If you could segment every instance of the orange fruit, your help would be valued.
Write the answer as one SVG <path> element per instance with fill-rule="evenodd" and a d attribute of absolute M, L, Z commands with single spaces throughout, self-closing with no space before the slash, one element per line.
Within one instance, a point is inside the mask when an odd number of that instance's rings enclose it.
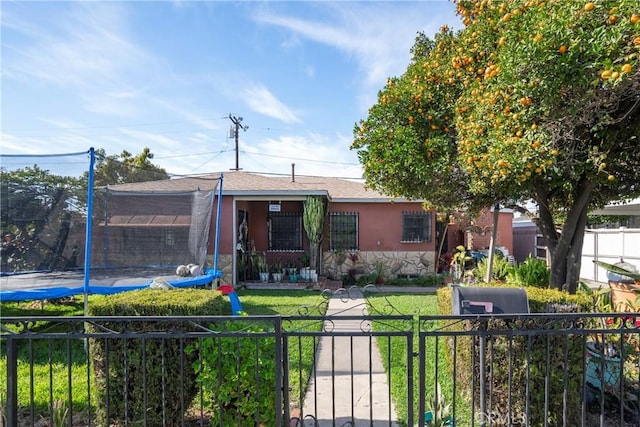
<path fill-rule="evenodd" d="M 615 176 L 612 175 L 608 175 L 607 179 L 610 181 L 614 181 L 615 180 Z"/>
<path fill-rule="evenodd" d="M 567 51 L 567 46 L 565 45 L 561 45 L 558 51 L 559 51 L 560 54 L 564 55 Z"/>
<path fill-rule="evenodd" d="M 593 2 L 589 2 L 585 4 L 584 9 L 584 10 L 588 12 L 589 11 L 593 10 L 595 6 Z"/>
<path fill-rule="evenodd" d="M 603 80 L 609 80 L 607 79 L 611 78 L 612 73 L 611 70 L 606 70 L 602 72 L 600 76 Z"/>
<path fill-rule="evenodd" d="M 611 73 L 611 79 L 617 79 L 620 75 L 620 73 L 616 71 L 615 71 Z"/>
<path fill-rule="evenodd" d="M 632 67 L 631 64 L 627 63 L 621 67 L 622 72 L 624 73 L 628 73 L 632 71 Z"/>
<path fill-rule="evenodd" d="M 635 13 L 631 16 L 630 20 L 632 24 L 636 24 L 636 23 L 640 22 L 640 15 Z"/>
<path fill-rule="evenodd" d="M 635 39 L 634 37 L 633 44 L 636 46 L 640 46 L 640 37 L 636 37 Z"/>
<path fill-rule="evenodd" d="M 611 24 L 615 24 L 618 20 L 618 16 L 614 15 L 610 15 L 608 18 L 608 23 Z"/>

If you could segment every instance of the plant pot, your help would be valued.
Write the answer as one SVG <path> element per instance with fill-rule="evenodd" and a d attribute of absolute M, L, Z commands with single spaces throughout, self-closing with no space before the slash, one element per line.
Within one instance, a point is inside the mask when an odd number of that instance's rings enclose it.
<path fill-rule="evenodd" d="M 614 306 L 617 311 L 638 311 L 634 308 L 638 308 L 638 305 L 635 300 L 640 296 L 640 281 L 630 282 L 620 282 L 610 281 L 609 283 L 611 290 L 611 298 Z"/>
<path fill-rule="evenodd" d="M 289 276 L 289 282 L 293 283 L 297 283 L 298 279 L 298 274 L 296 273 L 290 273 Z"/>
<path fill-rule="evenodd" d="M 267 272 L 261 272 L 259 273 L 260 277 L 260 281 L 263 282 L 268 282 L 269 280 L 269 273 Z"/>
<path fill-rule="evenodd" d="M 597 389 L 601 389 L 603 383 L 608 387 L 616 387 L 619 381 L 622 363 L 620 358 L 616 357 L 609 357 L 605 356 L 597 348 L 594 342 L 587 342 L 586 349 L 586 365 L 585 378 L 588 383 Z"/>
<path fill-rule="evenodd" d="M 272 274 L 274 282 L 276 282 L 278 283 L 282 281 L 282 273 L 274 273 Z"/>

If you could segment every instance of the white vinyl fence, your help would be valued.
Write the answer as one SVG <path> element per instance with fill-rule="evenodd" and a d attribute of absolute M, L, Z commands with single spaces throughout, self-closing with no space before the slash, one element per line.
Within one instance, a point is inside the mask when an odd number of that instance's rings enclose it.
<path fill-rule="evenodd" d="M 585 234 L 584 243 L 582 252 L 581 275 L 581 279 L 605 283 L 608 281 L 606 270 L 596 265 L 593 261 L 597 260 L 613 264 L 618 262 L 622 259 L 626 262 L 635 266 L 638 271 L 640 271 L 640 229 L 634 229 L 621 228 L 617 229 L 586 229 Z"/>

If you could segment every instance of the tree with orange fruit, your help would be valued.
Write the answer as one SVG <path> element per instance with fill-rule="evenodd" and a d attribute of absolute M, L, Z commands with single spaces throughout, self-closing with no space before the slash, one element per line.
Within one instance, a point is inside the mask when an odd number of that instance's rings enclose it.
<path fill-rule="evenodd" d="M 471 212 L 499 203 L 531 217 L 541 230 L 551 258 L 551 287 L 575 292 L 579 277 L 584 231 L 589 210 L 605 203 L 640 196 L 640 9 L 637 0 L 601 0 L 590 2 L 551 0 L 513 0 L 508 2 L 493 0 L 458 0 L 457 11 L 466 27 L 457 33 L 445 27 L 431 40 L 420 33 L 412 50 L 412 60 L 403 76 L 389 79 L 367 117 L 355 126 L 352 148 L 357 151 L 369 186 L 390 194 L 424 199 L 429 206 L 442 210 L 465 209 Z M 537 208 L 527 208 L 533 200 Z"/>

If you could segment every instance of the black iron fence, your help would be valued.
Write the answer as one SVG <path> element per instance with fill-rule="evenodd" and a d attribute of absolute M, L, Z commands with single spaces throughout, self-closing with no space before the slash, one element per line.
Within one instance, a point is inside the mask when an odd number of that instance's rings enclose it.
<path fill-rule="evenodd" d="M 537 315 L 395 316 L 347 316 L 147 317 L 105 317 L 5 318 L 1 319 L 0 404 L 2 426 L 215 426 L 346 426 L 496 426 L 511 425 L 548 426 L 640 426 L 639 313 L 598 315 L 569 313 Z"/>

